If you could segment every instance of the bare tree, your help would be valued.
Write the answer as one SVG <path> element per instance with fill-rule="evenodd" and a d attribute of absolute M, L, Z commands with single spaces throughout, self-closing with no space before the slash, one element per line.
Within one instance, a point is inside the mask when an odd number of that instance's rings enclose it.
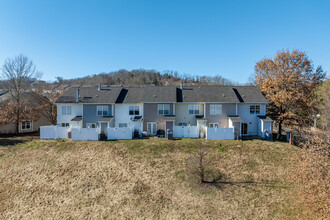
<path fill-rule="evenodd" d="M 23 116 L 26 115 L 26 111 L 23 115 L 22 109 L 26 108 L 24 107 L 23 93 L 27 91 L 30 87 L 32 83 L 36 81 L 41 77 L 41 73 L 36 70 L 36 67 L 31 60 L 27 57 L 21 54 L 13 58 L 8 58 L 4 63 L 1 69 L 2 73 L 0 79 L 2 81 L 3 87 L 9 89 L 9 93 L 11 97 L 10 103 L 11 103 L 13 114 L 16 116 L 12 118 L 8 118 L 8 121 L 15 121 L 16 127 L 16 133 L 20 132 L 19 131 L 19 123 L 24 120 Z"/>
<path fill-rule="evenodd" d="M 225 177 L 221 174 L 219 170 L 214 170 L 212 164 L 212 160 L 206 158 L 207 154 L 205 149 L 201 144 L 199 150 L 194 156 L 188 158 L 187 163 L 187 168 L 188 172 L 192 175 L 192 178 L 198 178 L 200 184 L 212 183 L 216 183 Z"/>
<path fill-rule="evenodd" d="M 55 102 L 64 92 L 65 88 L 64 87 L 61 89 L 55 86 L 49 84 L 37 89 L 34 91 L 38 94 L 37 99 L 37 103 L 42 107 L 42 111 L 40 111 L 41 115 L 42 116 L 51 124 L 56 125 L 57 119 L 57 108 Z"/>

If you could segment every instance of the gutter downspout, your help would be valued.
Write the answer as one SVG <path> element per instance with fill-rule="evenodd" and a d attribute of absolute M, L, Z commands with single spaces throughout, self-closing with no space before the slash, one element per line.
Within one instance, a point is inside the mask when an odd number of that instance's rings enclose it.
<path fill-rule="evenodd" d="M 77 95 L 76 102 L 79 103 L 79 99 L 80 91 L 81 90 L 77 89 Z"/>

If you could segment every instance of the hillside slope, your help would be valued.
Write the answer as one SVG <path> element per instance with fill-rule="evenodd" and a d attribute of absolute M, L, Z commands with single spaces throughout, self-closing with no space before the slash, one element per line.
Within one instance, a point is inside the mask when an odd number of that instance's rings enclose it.
<path fill-rule="evenodd" d="M 219 219 L 284 219 L 296 217 L 296 212 L 290 206 L 293 191 L 287 180 L 287 174 L 290 163 L 289 157 L 296 149 L 288 144 L 259 141 L 212 141 L 187 139 L 183 140 L 169 141 L 161 139 L 120 141 L 112 142 L 77 142 L 57 140 L 35 140 L 13 146 L 16 150 L 7 151 L 0 158 L 0 214 L 6 219 L 12 218 L 35 219 L 63 218 L 67 219 L 148 218 L 162 218 L 177 219 L 181 218 L 196 219 L 204 218 Z M 206 160 L 213 163 L 209 166 L 211 170 L 220 170 L 223 176 L 222 183 L 201 185 L 189 166 L 190 158 L 199 151 L 201 144 L 207 153 Z"/>

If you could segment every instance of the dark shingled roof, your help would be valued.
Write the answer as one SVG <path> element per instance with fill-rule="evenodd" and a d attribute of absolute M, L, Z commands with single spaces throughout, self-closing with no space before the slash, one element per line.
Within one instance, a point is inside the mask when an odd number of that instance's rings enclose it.
<path fill-rule="evenodd" d="M 83 117 L 81 116 L 75 116 L 75 117 L 70 120 L 72 121 L 82 121 Z"/>
<path fill-rule="evenodd" d="M 237 86 L 215 85 L 204 85 L 206 86 L 201 86 L 183 87 L 183 89 L 177 89 L 177 102 L 206 102 L 239 103 L 268 103 L 267 99 L 263 96 L 258 87 L 254 86 Z"/>
<path fill-rule="evenodd" d="M 168 86 L 146 86 L 142 87 L 125 87 L 118 98 L 116 103 L 151 103 L 156 102 L 154 103 L 159 103 L 166 102 L 164 103 L 173 102 L 171 103 L 176 102 L 176 87 Z"/>
<path fill-rule="evenodd" d="M 0 96 L 8 92 L 8 90 L 1 90 L 0 88 Z"/>
<path fill-rule="evenodd" d="M 233 121 L 234 122 L 238 122 L 243 120 L 238 116 L 229 116 L 227 117 Z"/>
<path fill-rule="evenodd" d="M 213 102 L 234 103 L 238 103 L 240 102 L 236 95 L 231 86 L 226 86 L 210 85 L 208 86 L 201 86 L 183 87 L 183 89 L 178 89 L 178 93 L 177 96 L 178 102 Z"/>
<path fill-rule="evenodd" d="M 203 116 L 205 115 L 197 115 L 195 116 L 197 120 L 205 120 L 207 119 Z"/>
<path fill-rule="evenodd" d="M 143 120 L 143 116 L 135 116 L 133 120 L 134 121 L 139 121 Z"/>
<path fill-rule="evenodd" d="M 235 86 L 213 85 L 205 85 L 203 86 L 197 86 L 183 87 L 183 89 L 171 86 L 154 86 L 132 87 L 103 86 L 99 92 L 98 86 L 90 87 L 79 86 L 69 88 L 55 103 L 76 103 L 78 88 L 80 92 L 79 103 L 105 103 L 103 104 L 112 103 L 166 103 L 183 102 L 187 103 L 192 102 L 221 103 L 268 103 L 267 99 L 264 97 L 256 86 Z"/>
<path fill-rule="evenodd" d="M 268 100 L 263 96 L 258 87 L 254 86 L 232 86 L 234 91 L 236 90 L 238 93 L 238 98 L 239 98 L 241 102 L 248 103 L 268 103 Z"/>
<path fill-rule="evenodd" d="M 113 116 L 105 116 L 103 117 L 98 121 L 103 122 L 108 122 L 112 120 L 113 118 Z"/>
<path fill-rule="evenodd" d="M 259 119 L 267 121 L 272 121 L 272 119 L 267 116 L 262 116 L 261 115 L 257 116 Z"/>
<path fill-rule="evenodd" d="M 108 104 L 115 103 L 122 89 L 122 87 L 109 86 L 102 86 L 102 90 L 98 90 L 98 86 L 79 86 L 75 87 L 71 87 L 54 103 L 76 103 L 77 97 L 77 90 L 79 89 L 80 96 L 79 99 L 79 103 L 101 103 Z"/>
<path fill-rule="evenodd" d="M 40 105 L 48 103 L 49 101 L 47 98 L 32 91 L 28 91 L 21 93 L 21 99 L 25 102 L 30 103 L 28 104 L 34 107 L 40 106 Z M 12 97 L 10 93 L 8 91 L 0 96 L 0 102 L 1 106 L 3 104 L 5 105 L 12 100 Z"/>

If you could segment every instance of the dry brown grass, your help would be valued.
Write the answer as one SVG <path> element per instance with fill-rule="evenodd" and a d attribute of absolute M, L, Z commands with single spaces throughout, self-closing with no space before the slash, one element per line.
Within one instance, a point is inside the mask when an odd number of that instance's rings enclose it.
<path fill-rule="evenodd" d="M 300 216 L 303 218 L 307 218 L 312 217 L 312 219 L 330 219 L 330 177 L 329 173 L 330 163 L 330 137 L 329 133 L 314 129 L 302 129 L 295 131 L 297 143 L 302 149 L 292 156 L 294 166 L 292 166 L 292 179 L 298 186 L 295 196 L 297 203 L 302 209 Z"/>
<path fill-rule="evenodd" d="M 292 186 L 287 183 L 287 171 L 290 166 L 290 155 L 298 149 L 287 144 L 258 141 L 249 141 L 243 142 L 231 141 L 184 140 L 170 141 L 159 139 L 110 142 L 84 142 L 35 140 L 21 144 L 16 151 L 7 153 L 0 158 L 0 212 L 3 219 L 109 219 L 118 218 L 139 219 L 143 218 L 152 219 L 156 218 L 167 219 L 198 219 L 202 218 L 219 219 L 294 219 L 297 215 L 296 211 L 291 209 Z M 207 153 L 214 162 L 214 168 L 225 174 L 228 184 L 200 185 L 198 179 L 193 179 L 187 174 L 186 165 L 187 160 L 193 153 L 199 149 L 200 144 L 206 145 Z"/>

